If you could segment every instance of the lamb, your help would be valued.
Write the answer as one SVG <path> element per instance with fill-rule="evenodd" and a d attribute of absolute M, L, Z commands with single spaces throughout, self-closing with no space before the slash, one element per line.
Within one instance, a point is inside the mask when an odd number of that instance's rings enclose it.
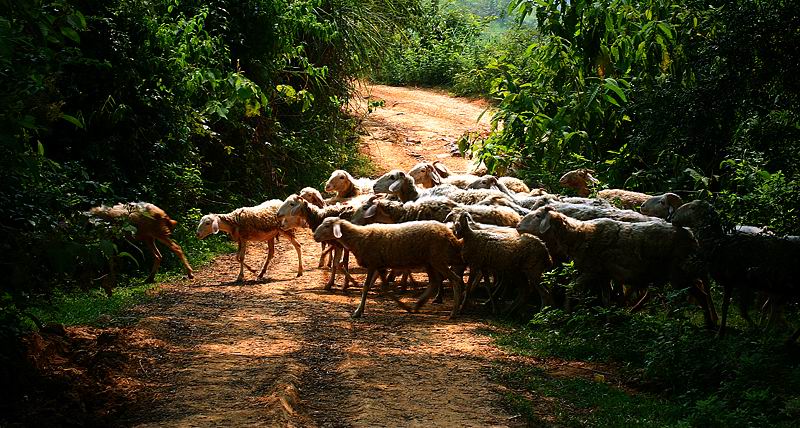
<path fill-rule="evenodd" d="M 196 234 L 198 239 L 203 239 L 211 234 L 216 234 L 221 230 L 229 235 L 238 245 L 237 259 L 240 265 L 240 272 L 235 282 L 242 282 L 244 278 L 245 256 L 248 242 L 255 241 L 268 241 L 268 256 L 258 277 L 259 281 L 265 276 L 268 266 L 274 255 L 274 240 L 278 235 L 287 236 L 297 252 L 298 262 L 298 277 L 302 275 L 303 271 L 301 247 L 295 238 L 292 230 L 283 230 L 277 216 L 277 212 L 283 201 L 275 199 L 263 203 L 254 207 L 243 207 L 226 214 L 208 214 L 202 217 L 199 223 Z"/>
<path fill-rule="evenodd" d="M 426 198 L 411 202 L 402 203 L 381 198 L 373 197 L 359 207 L 353 216 L 352 222 L 357 224 L 378 223 L 398 223 L 421 220 L 432 220 L 443 222 L 454 209 L 459 209 L 470 213 L 481 223 L 515 227 L 521 219 L 520 215 L 510 208 L 498 206 L 493 207 L 481 205 L 462 205 L 445 198 Z"/>
<path fill-rule="evenodd" d="M 574 189 L 579 196 L 586 197 L 591 193 L 589 186 L 600 182 L 592 176 L 595 172 L 589 169 L 582 168 L 576 170 L 570 171 L 566 173 L 560 178 L 559 183 L 564 187 Z"/>
<path fill-rule="evenodd" d="M 625 209 L 635 209 L 642 206 L 642 205 L 653 196 L 643 193 L 620 189 L 605 189 L 598 192 L 598 198 L 609 201 L 613 204 Z"/>
<path fill-rule="evenodd" d="M 641 204 L 640 213 L 650 216 L 657 217 L 669 220 L 673 214 L 683 203 L 683 201 L 681 197 L 674 193 L 664 193 L 666 194 L 651 197 Z"/>
<path fill-rule="evenodd" d="M 587 221 L 575 220 L 557 212 L 551 207 L 542 207 L 523 219 L 517 229 L 521 233 L 531 233 L 541 237 L 547 244 L 566 254 L 573 260 L 579 272 L 578 284 L 607 292 L 609 280 L 643 289 L 651 283 L 659 284 L 669 280 L 675 287 L 686 288 L 699 302 L 703 310 L 706 324 L 710 327 L 717 321 L 710 295 L 703 289 L 701 280 L 705 278 L 703 266 L 695 260 L 698 249 L 698 243 L 687 229 L 660 222 L 627 223 L 608 219 L 599 219 Z"/>
<path fill-rule="evenodd" d="M 301 223 L 305 223 L 313 231 L 320 225 L 325 218 L 332 217 L 350 218 L 353 214 L 355 210 L 354 206 L 343 204 L 330 205 L 320 208 L 309 203 L 298 195 L 290 195 L 282 204 L 277 211 L 277 217 L 280 219 L 282 228 L 286 229 L 300 226 Z M 343 249 L 336 241 L 330 241 L 334 248 L 334 253 L 331 268 L 331 274 L 329 280 L 325 286 L 325 290 L 330 290 L 334 284 L 336 275 L 343 253 L 347 254 L 347 250 Z M 351 282 L 356 283 L 350 275 L 345 263 L 343 270 L 345 274 L 345 288 Z M 320 261 L 320 267 L 322 267 L 322 255 Z M 323 244 L 328 241 L 322 241 Z"/>
<path fill-rule="evenodd" d="M 450 316 L 454 317 L 458 313 L 463 280 L 451 270 L 450 266 L 463 264 L 460 254 L 460 242 L 446 225 L 433 221 L 412 222 L 393 225 L 379 224 L 359 226 L 339 218 L 326 218 L 314 233 L 314 239 L 319 242 L 336 239 L 354 254 L 359 264 L 368 270 L 364 284 L 360 303 L 352 317 L 360 317 L 363 313 L 369 288 L 379 270 L 392 268 L 403 269 L 423 267 L 427 270 L 430 284 L 415 306 L 416 311 L 426 302 L 433 290 L 438 289 L 443 276 L 449 278 L 453 285 L 454 293 L 454 304 Z"/>
<path fill-rule="evenodd" d="M 373 180 L 364 178 L 356 179 L 346 171 L 342 170 L 337 170 L 332 173 L 325 186 L 325 191 L 331 193 L 337 194 L 327 202 L 332 203 L 345 201 L 353 197 L 370 192 L 373 184 Z"/>
<path fill-rule="evenodd" d="M 730 297 L 734 289 L 747 290 L 751 288 L 763 291 L 770 295 L 789 297 L 800 296 L 800 242 L 767 234 L 757 234 L 737 232 L 725 233 L 718 214 L 708 202 L 696 200 L 683 205 L 677 209 L 672 218 L 672 224 L 692 228 L 700 244 L 703 261 L 707 264 L 712 278 L 723 287 L 724 293 L 722 309 L 722 317 L 719 334 L 724 334 Z M 745 307 L 740 306 L 743 317 L 750 322 Z"/>
<path fill-rule="evenodd" d="M 552 260 L 544 243 L 537 237 L 527 234 L 497 233 L 493 231 L 477 229 L 469 213 L 457 210 L 453 214 L 454 229 L 456 237 L 463 240 L 461 251 L 462 258 L 471 270 L 508 272 L 509 271 L 521 271 L 525 273 L 530 287 L 538 292 L 542 300 L 543 305 L 551 304 L 552 300 L 548 291 L 540 285 L 542 273 L 549 269 L 552 265 Z M 527 300 L 530 289 L 523 287 L 508 312 L 516 311 Z M 476 274 L 467 289 L 471 289 L 480 278 Z"/>
<path fill-rule="evenodd" d="M 193 279 L 193 271 L 180 246 L 169 237 L 178 223 L 173 220 L 160 208 L 153 204 L 142 202 L 135 203 L 122 203 L 109 207 L 104 205 L 90 209 L 89 214 L 96 217 L 113 221 L 126 220 L 136 227 L 136 231 L 132 238 L 143 242 L 148 246 L 154 258 L 153 266 L 145 282 L 153 282 L 162 260 L 162 255 L 155 244 L 156 240 L 164 244 L 179 257 L 187 273 L 188 278 Z M 111 296 L 111 286 L 104 286 L 106 293 Z M 112 277 L 113 275 L 113 263 L 112 265 Z"/>

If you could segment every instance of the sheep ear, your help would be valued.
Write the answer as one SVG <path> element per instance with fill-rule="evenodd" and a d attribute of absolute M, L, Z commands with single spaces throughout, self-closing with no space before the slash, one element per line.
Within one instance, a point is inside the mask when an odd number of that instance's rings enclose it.
<path fill-rule="evenodd" d="M 377 205 L 370 205 L 364 212 L 364 218 L 370 218 L 374 217 L 377 213 Z"/>
<path fill-rule="evenodd" d="M 215 218 L 212 223 L 212 231 L 215 235 L 216 234 L 218 233 L 220 229 L 219 224 L 219 219 L 217 218 Z"/>
<path fill-rule="evenodd" d="M 441 174 L 448 174 L 449 171 L 443 163 L 436 161 L 438 162 L 434 162 L 433 167 Z"/>
<path fill-rule="evenodd" d="M 429 168 L 432 181 L 435 185 L 440 185 L 441 183 L 441 178 L 435 167 L 431 166 Z"/>
<path fill-rule="evenodd" d="M 389 190 L 390 192 L 394 192 L 398 191 L 402 183 L 402 180 L 396 180 L 389 186 Z"/>
<path fill-rule="evenodd" d="M 543 234 L 549 230 L 550 226 L 550 221 L 551 217 L 549 213 L 546 213 L 539 225 L 539 232 Z"/>
<path fill-rule="evenodd" d="M 338 239 L 342 237 L 341 226 L 341 225 L 337 223 L 338 224 L 334 224 L 333 229 L 333 233 L 334 237 Z"/>
<path fill-rule="evenodd" d="M 670 221 L 674 215 L 675 209 L 672 205 L 668 206 L 668 215 L 666 219 L 666 220 Z"/>

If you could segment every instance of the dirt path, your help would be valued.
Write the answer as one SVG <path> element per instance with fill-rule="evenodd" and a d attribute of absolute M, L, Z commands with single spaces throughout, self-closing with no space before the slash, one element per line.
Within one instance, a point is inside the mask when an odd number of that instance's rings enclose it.
<path fill-rule="evenodd" d="M 446 300 L 444 305 L 428 305 L 418 314 L 408 314 L 391 301 L 371 294 L 363 319 L 349 318 L 357 304 L 359 289 L 322 291 L 328 273 L 316 267 L 320 249 L 307 230 L 298 235 L 304 251 L 305 274 L 296 279 L 297 256 L 288 242 L 279 242 L 278 255 L 271 265 L 269 282 L 248 281 L 243 285 L 232 284 L 237 268 L 234 255 L 221 256 L 210 266 L 199 271 L 195 280 L 165 284 L 155 301 L 137 308 L 142 319 L 131 328 L 149 347 L 148 354 L 138 360 L 140 368 L 130 375 L 142 389 L 116 422 L 119 426 L 309 426 L 332 427 L 419 426 L 464 427 L 508 426 L 515 420 L 498 407 L 498 387 L 487 380 L 487 368 L 503 355 L 480 330 L 489 328 L 481 319 L 464 316 L 453 321 L 445 319 L 452 301 Z M 397 167 L 407 169 L 421 159 L 441 159 L 454 170 L 464 170 L 464 159 L 450 157 L 451 144 L 466 130 L 485 131 L 487 122 L 474 122 L 486 105 L 450 98 L 435 92 L 374 86 L 371 96 L 386 100 L 386 108 L 378 109 L 367 121 L 364 148 L 377 162 L 382 171 Z M 261 245 L 253 245 L 247 257 L 254 266 L 265 256 Z M 410 303 L 415 297 L 409 293 L 402 298 Z"/>

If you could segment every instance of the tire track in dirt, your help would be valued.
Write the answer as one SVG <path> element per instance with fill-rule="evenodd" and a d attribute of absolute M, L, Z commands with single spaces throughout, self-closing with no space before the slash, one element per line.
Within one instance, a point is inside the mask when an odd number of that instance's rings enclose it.
<path fill-rule="evenodd" d="M 487 369 L 504 356 L 481 331 L 491 328 L 483 321 L 468 315 L 451 321 L 446 318 L 453 300 L 447 296 L 444 305 L 427 305 L 417 314 L 407 313 L 390 300 L 371 292 L 363 319 L 349 318 L 358 303 L 360 290 L 342 291 L 339 285 L 331 292 L 323 290 L 327 271 L 308 267 L 304 275 L 296 279 L 296 254 L 288 242 L 279 241 L 267 282 L 248 281 L 243 285 L 231 284 L 238 268 L 234 255 L 219 256 L 211 265 L 198 271 L 195 280 L 164 284 L 153 302 L 135 308 L 142 320 L 132 327 L 164 344 L 160 358 L 142 367 L 142 383 L 153 386 L 131 397 L 132 403 L 116 422 L 120 426 L 282 426 L 312 427 L 441 426 L 478 427 L 515 425 L 498 404 L 500 388 L 487 378 Z M 438 92 L 373 86 L 371 96 L 386 99 L 386 104 L 363 122 L 370 135 L 365 136 L 361 146 L 379 163 L 379 169 L 408 168 L 421 160 L 441 160 L 454 171 L 464 171 L 465 159 L 449 157 L 451 143 L 466 130 L 485 131 L 487 124 L 474 122 L 486 105 L 449 98 Z M 321 249 L 306 229 L 297 234 L 304 252 L 304 266 L 316 266 Z M 265 256 L 263 245 L 251 245 L 247 263 L 257 266 Z M 415 300 L 416 290 L 400 296 L 407 304 Z M 355 268 L 356 280 L 364 280 L 363 270 Z"/>

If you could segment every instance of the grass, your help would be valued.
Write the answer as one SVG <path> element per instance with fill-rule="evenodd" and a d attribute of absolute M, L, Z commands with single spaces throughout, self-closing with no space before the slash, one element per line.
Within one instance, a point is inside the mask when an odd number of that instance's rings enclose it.
<path fill-rule="evenodd" d="M 495 371 L 496 378 L 510 389 L 503 400 L 509 409 L 524 416 L 531 425 L 600 426 L 794 426 L 800 415 L 800 347 L 785 345 L 786 331 L 733 330 L 722 340 L 701 327 L 691 308 L 672 311 L 652 306 L 649 313 L 631 314 L 625 309 L 585 308 L 568 313 L 558 310 L 548 310 L 538 313 L 527 323 L 502 322 L 501 333 L 493 333 L 496 343 L 511 354 L 544 358 L 610 363 L 617 368 L 614 377 L 624 380 L 625 389 L 581 377 L 552 376 L 536 366 L 500 366 Z M 555 420 L 543 419 L 543 414 Z"/>

